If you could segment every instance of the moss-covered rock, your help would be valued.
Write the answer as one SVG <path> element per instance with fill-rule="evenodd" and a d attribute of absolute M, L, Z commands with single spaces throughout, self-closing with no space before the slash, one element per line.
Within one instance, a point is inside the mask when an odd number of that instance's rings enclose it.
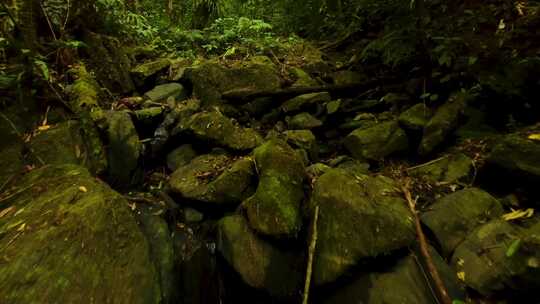
<path fill-rule="evenodd" d="M 273 296 L 279 297 L 296 296 L 301 287 L 304 263 L 302 263 L 298 253 L 282 250 L 259 238 L 250 228 L 247 221 L 240 215 L 233 215 L 223 218 L 219 223 L 218 248 L 221 253 L 229 264 L 239 273 L 245 283 L 252 287 L 265 290 Z"/>
<path fill-rule="evenodd" d="M 296 130 L 314 129 L 323 125 L 322 121 L 319 120 L 310 114 L 305 112 L 296 115 L 292 117 L 286 119 L 288 124 L 289 129 Z"/>
<path fill-rule="evenodd" d="M 204 111 L 193 115 L 187 119 L 181 120 L 176 127 L 176 133 L 181 132 L 191 134 L 204 141 L 235 150 L 247 150 L 252 149 L 261 144 L 262 140 L 261 136 L 254 130 L 250 128 L 244 128 L 236 124 L 230 119 L 218 111 Z"/>
<path fill-rule="evenodd" d="M 303 183 L 305 174 L 303 162 L 291 147 L 281 140 L 272 139 L 254 150 L 254 156 L 259 175 L 259 183 L 255 194 L 242 203 L 246 210 L 250 226 L 258 232 L 275 237 L 294 237 L 301 229 L 301 204 L 304 198 Z"/>
<path fill-rule="evenodd" d="M 452 256 L 452 265 L 465 284 L 485 296 L 491 296 L 498 292 L 511 290 L 515 293 L 527 294 L 535 297 L 540 286 L 540 223 L 527 229 L 523 229 L 504 220 L 498 219 L 489 222 L 470 233 L 466 240 L 459 245 Z"/>
<path fill-rule="evenodd" d="M 130 74 L 131 62 L 128 56 L 124 50 L 121 43 L 117 38 L 87 31 L 86 30 L 84 40 L 89 45 L 88 54 L 90 58 L 90 62 L 103 86 L 112 92 L 127 93 L 133 91 L 135 87 L 133 80 Z"/>
<path fill-rule="evenodd" d="M 125 112 L 109 112 L 108 117 L 109 124 L 107 129 L 108 147 L 108 159 L 109 165 L 108 172 L 112 184 L 125 189 L 137 181 L 136 172 L 138 168 L 139 157 L 142 151 L 142 145 L 134 125 L 129 114 Z"/>
<path fill-rule="evenodd" d="M 197 156 L 197 152 L 193 148 L 192 144 L 184 144 L 170 152 L 167 156 L 167 166 L 169 170 L 174 171 L 179 168 L 187 164 L 194 158 Z"/>
<path fill-rule="evenodd" d="M 259 60 L 249 62 L 245 62 L 241 65 L 236 65 L 231 67 L 227 67 L 218 62 L 209 61 L 192 67 L 187 69 L 184 74 L 184 81 L 191 83 L 193 88 L 193 95 L 197 97 L 201 100 L 204 107 L 221 103 L 221 96 L 223 92 L 234 89 L 244 89 L 271 90 L 280 88 L 281 82 L 278 70 L 271 62 Z"/>
<path fill-rule="evenodd" d="M 330 304 L 338 303 L 343 304 L 355 304 L 359 303 L 372 304 L 391 304 L 395 303 L 406 304 L 429 304 L 438 303 L 434 296 L 433 289 L 426 280 L 425 268 L 419 266 L 417 256 L 410 255 L 386 266 L 383 271 L 378 271 L 356 275 L 350 283 L 346 283 L 338 288 L 339 289 L 321 303 Z M 452 299 L 456 300 L 465 298 L 463 292 L 459 287 L 455 273 L 433 249 L 431 253 L 437 269 Z"/>
<path fill-rule="evenodd" d="M 175 101 L 179 101 L 183 100 L 187 98 L 187 93 L 185 87 L 178 83 L 168 83 L 166 84 L 158 85 L 151 90 L 145 93 L 143 96 L 152 102 L 157 103 L 165 102 L 168 98 L 172 97 Z"/>
<path fill-rule="evenodd" d="M 371 127 L 358 129 L 349 134 L 345 139 L 344 143 L 349 152 L 356 158 L 372 160 L 378 160 L 394 153 L 404 151 L 408 149 L 408 139 L 406 134 L 399 126 L 397 121 L 390 121 L 386 122 L 380 123 Z"/>
<path fill-rule="evenodd" d="M 284 132 L 287 141 L 291 146 L 296 148 L 303 149 L 308 152 L 309 158 L 313 161 L 318 161 L 318 147 L 316 139 L 314 134 L 309 130 L 291 130 Z"/>
<path fill-rule="evenodd" d="M 461 152 L 457 154 L 447 155 L 425 165 L 409 170 L 409 174 L 422 178 L 435 183 L 440 182 L 447 183 L 462 182 L 467 183 L 471 180 L 474 167 L 474 161 Z"/>
<path fill-rule="evenodd" d="M 86 169 L 73 165 L 47 166 L 30 172 L 17 182 L 17 186 L 9 191 L 2 201 L 0 208 L 4 211 L 9 208 L 8 212 L 0 218 L 0 245 L 2 249 L 0 268 L 0 303 L 83 303 L 91 299 L 100 303 L 162 303 L 162 298 L 158 276 L 150 258 L 150 247 L 132 215 L 125 200 L 103 183 L 92 177 Z"/>
<path fill-rule="evenodd" d="M 530 140 L 526 134 L 510 134 L 500 139 L 492 150 L 488 158 L 488 162 L 522 177 L 534 178 L 536 180 L 540 180 L 540 141 L 531 139 Z"/>
<path fill-rule="evenodd" d="M 465 93 L 458 93 L 451 96 L 448 101 L 438 108 L 433 116 L 424 128 L 423 135 L 418 151 L 419 155 L 426 155 L 433 151 L 437 147 L 444 142 L 448 135 L 450 135 L 458 126 L 459 119 L 466 106 L 467 102 L 469 98 L 469 94 Z"/>
<path fill-rule="evenodd" d="M 420 103 L 411 107 L 402 113 L 399 117 L 399 123 L 403 128 L 416 131 L 417 130 L 423 130 L 433 115 L 432 110 L 422 103 Z"/>
<path fill-rule="evenodd" d="M 180 195 L 185 198 L 204 203 L 227 205 L 238 205 L 245 199 L 253 194 L 255 187 L 254 183 L 255 173 L 254 165 L 252 160 L 248 158 L 241 158 L 237 160 L 224 154 L 209 154 L 194 158 L 190 163 L 177 169 L 171 176 L 169 182 L 170 188 L 172 192 Z"/>
<path fill-rule="evenodd" d="M 415 232 L 412 218 L 404 200 L 396 190 L 397 185 L 390 179 L 382 176 L 372 177 L 365 175 L 354 175 L 342 169 L 330 169 L 315 182 L 310 207 L 319 206 L 318 233 L 317 245 L 313 267 L 313 282 L 317 285 L 334 281 L 348 270 L 359 263 L 364 258 L 379 256 L 410 245 L 415 239 Z"/>
<path fill-rule="evenodd" d="M 449 256 L 458 245 L 477 227 L 485 222 L 503 215 L 503 209 L 501 204 L 488 193 L 477 188 L 468 188 L 445 196 L 437 200 L 421 217 L 422 222 L 433 232 L 445 256 Z"/>
<path fill-rule="evenodd" d="M 316 105 L 321 105 L 327 102 L 331 101 L 331 97 L 329 93 L 325 92 L 318 93 L 312 93 L 300 95 L 288 100 L 281 105 L 281 110 L 286 113 L 297 112 L 303 110 L 307 110 L 307 109 Z"/>
<path fill-rule="evenodd" d="M 149 61 L 138 65 L 131 69 L 131 74 L 135 82 L 138 86 L 142 86 L 146 83 L 148 79 L 153 77 L 157 74 L 165 70 L 171 66 L 171 60 L 167 58 L 161 58 Z"/>

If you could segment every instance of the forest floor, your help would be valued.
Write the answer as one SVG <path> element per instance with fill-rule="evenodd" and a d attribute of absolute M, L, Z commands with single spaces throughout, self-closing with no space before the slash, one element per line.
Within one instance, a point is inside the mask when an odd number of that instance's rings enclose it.
<path fill-rule="evenodd" d="M 537 119 L 521 124 L 500 126 L 501 113 L 484 107 L 485 95 L 473 88 L 427 93 L 425 78 L 390 71 L 379 65 L 362 66 L 355 57 L 359 50 L 354 39 L 321 49 L 308 42 L 288 53 L 265 56 L 235 56 L 193 60 L 157 56 L 138 50 L 126 55 L 115 51 L 114 39 L 96 35 L 96 55 L 84 63 L 74 64 L 66 77 L 74 81 L 64 88 L 68 99 L 37 104 L 30 93 L 6 88 L 0 115 L 0 303 L 299 303 L 309 295 L 309 303 L 540 303 L 540 220 L 537 213 L 540 202 L 540 126 Z M 131 62 L 127 72 L 123 63 Z"/>

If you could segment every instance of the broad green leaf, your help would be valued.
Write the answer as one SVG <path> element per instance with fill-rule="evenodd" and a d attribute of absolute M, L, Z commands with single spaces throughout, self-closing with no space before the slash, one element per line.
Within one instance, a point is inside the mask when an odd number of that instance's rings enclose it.
<path fill-rule="evenodd" d="M 521 244 L 521 240 L 519 239 L 517 239 L 512 242 L 512 243 L 508 248 L 506 252 L 506 256 L 508 257 L 512 257 L 518 250 Z"/>

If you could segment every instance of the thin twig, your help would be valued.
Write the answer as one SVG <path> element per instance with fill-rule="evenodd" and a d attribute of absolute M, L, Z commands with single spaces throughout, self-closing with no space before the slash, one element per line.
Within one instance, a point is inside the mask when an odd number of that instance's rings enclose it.
<path fill-rule="evenodd" d="M 311 238 L 308 251 L 308 261 L 307 265 L 305 283 L 302 304 L 308 304 L 309 293 L 311 282 L 313 263 L 313 258 L 315 253 L 317 238 L 317 226 L 319 211 L 319 206 L 315 206 L 314 216 L 312 222 L 312 231 Z"/>
<path fill-rule="evenodd" d="M 448 158 L 448 155 L 445 155 L 445 156 L 438 158 L 422 164 L 416 166 L 410 167 L 406 169 L 407 171 L 420 168 L 426 166 L 427 166 L 445 159 Z"/>
<path fill-rule="evenodd" d="M 64 34 L 67 23 L 69 19 L 70 11 L 71 3 L 70 5 L 70 0 L 67 0 L 67 10 L 66 17 L 64 21 L 63 25 L 61 29 L 61 39 L 63 35 Z"/>
<path fill-rule="evenodd" d="M 406 179 L 403 183 L 401 187 L 402 192 L 408 204 L 411 213 L 414 219 L 416 231 L 421 253 L 426 263 L 427 268 L 431 278 L 437 291 L 439 298 L 442 304 L 452 304 L 452 301 L 444 284 L 433 261 L 432 257 L 429 252 L 428 245 L 425 235 L 423 232 L 418 214 L 416 210 L 416 206 L 417 198 L 413 200 L 410 190 L 410 179 Z"/>

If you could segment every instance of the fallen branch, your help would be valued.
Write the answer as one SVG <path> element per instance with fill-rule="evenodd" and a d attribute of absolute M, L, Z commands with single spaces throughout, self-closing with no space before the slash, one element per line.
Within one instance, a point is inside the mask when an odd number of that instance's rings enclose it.
<path fill-rule="evenodd" d="M 368 81 L 370 82 L 355 83 L 336 85 L 321 85 L 313 86 L 291 87 L 282 89 L 264 90 L 258 90 L 251 88 L 247 88 L 235 89 L 227 91 L 222 94 L 222 98 L 231 101 L 244 102 L 261 97 L 289 97 L 291 98 L 300 95 L 321 92 L 333 92 L 352 91 L 350 90 L 359 91 L 365 90 L 375 85 L 379 81 Z"/>
<path fill-rule="evenodd" d="M 309 293 L 311 282 L 312 273 L 313 259 L 316 247 L 317 237 L 317 224 L 319 212 L 319 206 L 315 206 L 314 216 L 312 222 L 312 229 L 311 238 L 308 251 L 308 261 L 307 265 L 305 283 L 302 304 L 308 304 Z"/>
<path fill-rule="evenodd" d="M 416 203 L 417 199 L 413 199 L 410 190 L 410 180 L 406 179 L 402 185 L 401 189 L 408 204 L 411 213 L 414 219 L 416 232 L 419 243 L 421 253 L 426 263 L 427 268 L 430 276 L 434 283 L 439 299 L 442 304 L 452 304 L 452 301 L 444 284 L 433 261 L 431 254 L 429 253 L 428 244 L 424 233 L 423 232 L 417 210 L 416 209 Z"/>

